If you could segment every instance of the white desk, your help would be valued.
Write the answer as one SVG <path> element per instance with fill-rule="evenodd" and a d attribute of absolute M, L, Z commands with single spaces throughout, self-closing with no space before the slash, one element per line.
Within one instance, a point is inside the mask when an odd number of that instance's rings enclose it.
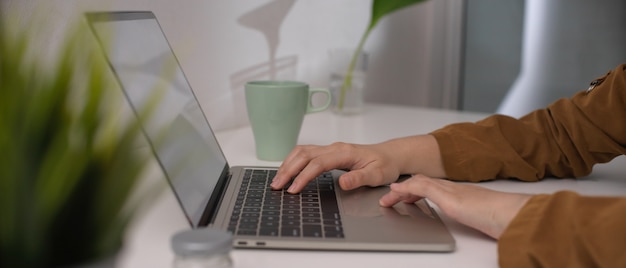
<path fill-rule="evenodd" d="M 296 251 L 270 250 L 234 250 L 232 255 L 236 268 L 289 267 L 310 268 L 331 267 L 468 267 L 497 267 L 497 246 L 495 241 L 474 230 L 459 224 L 442 215 L 441 216 L 457 242 L 457 250 L 452 253 L 383 253 Z M 357 143 L 375 143 L 397 137 L 426 133 L 454 122 L 474 121 L 484 118 L 485 114 L 369 104 L 363 114 L 354 116 L 338 116 L 328 112 L 306 115 L 298 143 L 323 145 L 338 141 Z M 140 215 L 130 229 L 125 249 L 119 261 L 119 267 L 170 267 L 173 256 L 169 247 L 169 238 L 175 232 L 189 227 L 171 191 L 166 191 L 144 214 Z M 528 183 L 512 181 L 497 181 L 481 183 L 482 186 L 503 191 L 511 191 L 533 193 L 550 193 L 564 189 L 573 190 L 583 194 L 596 195 L 626 195 L 626 182 L 624 169 L 626 158 L 622 156 L 608 164 L 596 166 L 590 176 L 577 180 L 567 179 L 563 180 L 551 179 L 536 183 Z M 279 166 L 279 162 L 258 161 L 255 156 L 252 130 L 248 127 L 219 132 L 216 135 L 231 166 L 238 165 L 262 165 Z M 163 179 L 159 173 L 154 176 Z"/>

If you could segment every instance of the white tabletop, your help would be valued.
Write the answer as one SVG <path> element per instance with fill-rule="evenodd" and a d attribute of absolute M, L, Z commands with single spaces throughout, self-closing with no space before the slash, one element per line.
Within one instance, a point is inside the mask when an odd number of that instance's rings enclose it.
<path fill-rule="evenodd" d="M 440 215 L 456 240 L 458 249 L 451 253 L 395 253 L 259 250 L 233 250 L 232 255 L 236 268 L 289 267 L 310 268 L 329 267 L 441 267 L 497 267 L 497 246 L 496 241 L 476 231 L 455 222 L 445 216 Z M 348 116 L 338 116 L 329 111 L 306 115 L 299 139 L 299 144 L 312 144 L 323 145 L 338 141 L 354 143 L 375 143 L 398 137 L 426 133 L 451 123 L 459 122 L 476 121 L 484 118 L 486 114 L 396 106 L 368 104 L 363 114 Z M 169 237 L 177 231 L 189 227 L 171 191 L 165 191 L 144 213 L 140 214 L 130 228 L 127 241 L 119 261 L 119 267 L 171 267 L 173 255 L 169 247 Z M 479 184 L 485 187 L 499 190 L 532 193 L 551 193 L 561 190 L 571 190 L 590 195 L 626 195 L 626 181 L 623 167 L 626 163 L 626 157 L 622 156 L 607 164 L 597 165 L 590 176 L 578 179 L 549 179 L 536 183 L 529 183 L 513 181 L 492 181 Z M 231 166 L 240 165 L 254 165 L 279 166 L 280 162 L 267 162 L 256 159 L 252 132 L 249 127 L 217 132 L 216 136 Z M 164 179 L 157 170 L 152 176 L 156 179 Z"/>

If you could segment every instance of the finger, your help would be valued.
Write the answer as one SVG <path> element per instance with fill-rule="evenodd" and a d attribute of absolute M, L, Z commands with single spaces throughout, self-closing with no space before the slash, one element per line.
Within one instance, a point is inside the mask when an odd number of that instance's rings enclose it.
<path fill-rule="evenodd" d="M 281 165 L 272 181 L 271 186 L 274 189 L 281 189 L 293 178 L 300 173 L 301 170 L 307 165 L 311 158 L 313 158 L 320 154 L 323 154 L 323 148 L 319 146 L 307 145 L 299 145 L 294 148 L 286 158 Z"/>
<path fill-rule="evenodd" d="M 287 191 L 290 193 L 298 193 L 305 187 L 307 183 L 326 171 L 334 169 L 351 168 L 350 162 L 353 158 L 349 151 L 341 150 L 337 150 L 336 146 L 328 146 L 324 152 L 318 156 L 311 159 L 295 178 Z"/>
<path fill-rule="evenodd" d="M 332 166 L 329 165 L 322 160 L 318 160 L 317 158 L 308 163 L 300 173 L 295 177 L 287 191 L 290 193 L 295 194 L 299 192 L 312 180 L 325 171 L 332 169 Z"/>
<path fill-rule="evenodd" d="M 398 203 L 399 202 L 404 199 L 404 196 L 392 191 L 391 191 L 383 195 L 379 200 L 379 205 L 383 207 L 391 207 Z"/>
<path fill-rule="evenodd" d="M 454 191 L 450 188 L 456 186 L 452 182 L 445 180 L 432 178 L 422 175 L 416 175 L 401 183 L 395 183 L 389 186 L 391 190 L 400 194 L 410 194 L 427 198 L 435 204 L 450 202 L 456 199 L 452 193 Z"/>
<path fill-rule="evenodd" d="M 400 202 L 411 203 L 413 203 L 422 198 L 423 197 L 413 195 L 411 194 L 402 193 L 391 190 L 391 191 L 384 195 L 379 199 L 379 205 L 383 207 L 391 207 Z"/>
<path fill-rule="evenodd" d="M 416 201 L 422 198 L 427 198 L 440 207 L 440 202 L 444 202 L 446 198 L 441 198 L 442 194 L 443 193 L 448 191 L 444 189 L 445 185 L 440 184 L 441 179 L 435 179 L 421 175 L 416 175 L 402 182 L 390 184 L 390 192 L 379 199 L 379 204 L 384 207 L 390 207 L 401 201 L 407 203 Z M 445 209 L 443 213 L 446 213 Z"/>
<path fill-rule="evenodd" d="M 365 168 L 353 170 L 346 173 L 339 177 L 339 186 L 344 190 L 352 190 L 362 186 L 373 186 L 371 187 L 380 186 L 385 184 L 389 181 L 397 179 L 398 175 L 396 174 L 389 174 L 391 175 L 384 174 L 381 168 L 373 166 L 369 166 Z"/>
<path fill-rule="evenodd" d="M 419 200 L 423 199 L 423 197 L 419 196 L 412 196 L 406 199 L 402 200 L 403 202 L 409 204 L 417 202 Z"/>

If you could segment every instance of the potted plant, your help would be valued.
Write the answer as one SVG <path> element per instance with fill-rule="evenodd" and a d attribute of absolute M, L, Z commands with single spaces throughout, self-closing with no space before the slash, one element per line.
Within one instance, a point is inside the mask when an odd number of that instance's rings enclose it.
<path fill-rule="evenodd" d="M 139 203 L 130 200 L 144 200 L 135 195 L 137 186 L 150 155 L 138 149 L 136 142 L 142 135 L 139 123 L 150 114 L 149 108 L 139 113 L 138 120 L 121 120 L 119 110 L 122 98 L 108 74 L 110 70 L 102 54 L 92 46 L 85 45 L 91 36 L 84 30 L 71 30 L 60 49 L 55 63 L 48 64 L 32 49 L 28 31 L 15 33 L 8 31 L 5 22 L 0 21 L 0 145 L 3 155 L 0 161 L 0 267 L 74 267 L 102 261 L 112 264 L 123 243 L 124 231 Z"/>
<path fill-rule="evenodd" d="M 372 2 L 371 15 L 369 23 L 358 44 L 351 59 L 340 91 L 339 98 L 337 101 L 337 109 L 342 111 L 345 100 L 346 92 L 352 88 L 352 80 L 355 66 L 356 66 L 358 58 L 363 48 L 363 46 L 369 35 L 381 19 L 387 15 L 399 10 L 417 3 L 427 1 L 425 0 L 373 0 Z"/>

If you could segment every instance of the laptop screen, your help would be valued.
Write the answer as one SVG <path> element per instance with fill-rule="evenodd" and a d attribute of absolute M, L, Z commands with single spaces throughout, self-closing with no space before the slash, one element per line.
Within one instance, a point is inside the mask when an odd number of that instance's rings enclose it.
<path fill-rule="evenodd" d="M 196 226 L 201 219 L 209 202 L 216 202 L 219 188 L 217 183 L 225 183 L 219 180 L 228 168 L 226 160 L 211 130 L 198 102 L 175 57 L 153 13 L 149 12 L 116 12 L 112 13 L 88 13 L 87 17 L 91 27 L 105 49 L 108 60 L 125 93 L 128 100 L 137 114 L 159 88 L 161 96 L 155 110 L 143 126 L 144 132 L 178 199 L 191 224 Z"/>

